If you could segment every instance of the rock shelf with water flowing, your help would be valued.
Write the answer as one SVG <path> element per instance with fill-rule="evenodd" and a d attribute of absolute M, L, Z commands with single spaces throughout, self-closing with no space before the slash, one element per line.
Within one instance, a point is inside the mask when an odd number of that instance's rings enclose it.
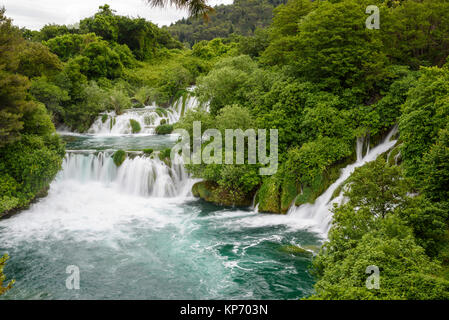
<path fill-rule="evenodd" d="M 151 157 L 139 154 L 132 155 L 128 155 L 124 162 L 118 167 L 114 163 L 111 151 L 89 152 L 72 151 L 67 153 L 63 163 L 63 168 L 58 179 L 65 180 L 75 180 L 82 183 L 99 182 L 106 186 L 114 188 L 124 193 L 147 197 L 186 197 L 191 195 L 191 189 L 195 180 L 190 179 L 182 163 L 182 157 L 177 154 L 176 164 L 167 165 L 165 162 L 160 160 L 157 155 Z"/>
<path fill-rule="evenodd" d="M 110 135 L 131 134 L 132 132 L 130 120 L 135 120 L 140 124 L 141 130 L 138 134 L 155 134 L 155 128 L 161 124 L 173 124 L 179 121 L 179 120 L 187 111 L 201 106 L 196 97 L 191 94 L 193 87 L 189 88 L 188 92 L 173 103 L 173 105 L 167 108 L 161 108 L 154 104 L 143 108 L 129 109 L 118 115 L 113 111 L 101 113 L 88 130 L 88 134 L 105 135 Z"/>

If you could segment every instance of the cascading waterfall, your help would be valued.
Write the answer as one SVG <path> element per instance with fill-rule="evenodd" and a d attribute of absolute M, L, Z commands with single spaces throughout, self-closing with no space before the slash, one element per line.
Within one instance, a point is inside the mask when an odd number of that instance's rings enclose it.
<path fill-rule="evenodd" d="M 130 124 L 131 119 L 139 122 L 141 129 L 140 134 L 155 134 L 155 128 L 163 122 L 170 124 L 176 123 L 185 113 L 188 110 L 196 108 L 201 105 L 196 97 L 190 93 L 195 87 L 188 88 L 188 93 L 179 98 L 170 108 L 160 108 L 154 104 L 143 108 L 125 110 L 123 114 L 118 115 L 113 111 L 100 114 L 88 131 L 90 134 L 105 135 L 110 135 L 131 134 L 132 130 Z"/>
<path fill-rule="evenodd" d="M 313 204 L 308 203 L 297 207 L 293 205 L 289 210 L 288 214 L 298 219 L 308 221 L 310 226 L 321 234 L 326 237 L 332 222 L 332 214 L 331 210 L 334 204 L 335 203 L 340 204 L 344 200 L 342 194 L 331 201 L 333 195 L 335 191 L 345 180 L 349 178 L 356 168 L 360 167 L 369 162 L 376 160 L 378 156 L 391 149 L 396 144 L 397 140 L 391 140 L 393 136 L 397 133 L 397 125 L 389 133 L 384 140 L 384 141 L 372 149 L 367 148 L 367 153 L 363 156 L 363 146 L 366 139 L 360 138 L 357 139 L 357 145 L 356 149 L 357 155 L 357 161 L 354 163 L 347 166 L 341 170 L 341 175 L 322 195 L 317 198 Z"/>
<path fill-rule="evenodd" d="M 112 152 L 108 151 L 94 153 L 76 152 L 67 152 L 66 156 L 63 163 L 63 169 L 59 177 L 66 180 L 73 179 L 85 183 L 97 181 L 130 194 L 155 197 L 186 197 L 191 195 L 191 190 L 194 180 L 190 179 L 182 163 L 182 158 L 178 155 L 177 164 L 167 165 L 156 156 L 151 158 L 143 155 L 136 155 L 133 157 L 127 157 L 125 161 L 118 167 L 114 163 L 112 157 Z"/>

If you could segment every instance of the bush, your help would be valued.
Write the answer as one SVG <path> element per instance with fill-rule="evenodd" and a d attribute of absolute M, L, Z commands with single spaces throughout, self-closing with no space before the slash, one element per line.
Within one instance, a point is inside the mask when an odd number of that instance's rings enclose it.
<path fill-rule="evenodd" d="M 164 124 L 162 125 L 158 125 L 160 126 L 156 127 L 156 133 L 160 135 L 168 134 L 172 133 L 173 129 L 173 125 L 168 124 Z"/>
<path fill-rule="evenodd" d="M 125 161 L 126 157 L 126 152 L 122 150 L 119 150 L 115 152 L 113 156 L 113 160 L 117 167 L 118 167 Z"/>
<path fill-rule="evenodd" d="M 133 119 L 130 119 L 130 126 L 131 124 L 132 133 L 139 133 L 141 131 L 141 127 L 139 122 Z"/>

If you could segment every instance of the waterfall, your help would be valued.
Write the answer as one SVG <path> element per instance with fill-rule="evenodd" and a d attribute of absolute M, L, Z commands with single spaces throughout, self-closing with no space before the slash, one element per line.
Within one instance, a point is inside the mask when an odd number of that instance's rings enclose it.
<path fill-rule="evenodd" d="M 183 166 L 181 155 L 177 163 L 170 166 L 167 165 L 157 157 L 149 157 L 142 155 L 136 155 L 133 157 L 127 157 L 121 166 L 117 167 L 113 161 L 111 151 L 105 151 L 101 152 L 67 152 L 66 156 L 63 162 L 63 169 L 58 178 L 65 180 L 76 180 L 85 183 L 96 181 L 118 189 L 123 192 L 131 194 L 149 197 L 186 197 L 191 195 L 191 190 L 194 180 L 190 179 Z"/>
<path fill-rule="evenodd" d="M 311 226 L 320 233 L 327 236 L 327 234 L 331 226 L 332 218 L 332 214 L 331 210 L 334 203 L 341 204 L 343 198 L 342 193 L 336 198 L 331 201 L 332 196 L 337 188 L 347 179 L 349 178 L 356 168 L 360 167 L 369 162 L 376 160 L 378 156 L 392 148 L 396 144 L 397 140 L 391 140 L 392 136 L 397 132 L 397 126 L 395 126 L 389 133 L 383 142 L 367 152 L 364 157 L 362 154 L 364 139 L 357 138 L 357 161 L 354 163 L 347 166 L 341 170 L 340 177 L 321 195 L 317 198 L 313 204 L 307 203 L 297 207 L 293 205 L 289 210 L 288 214 L 293 216 L 298 219 L 308 221 Z"/>
<path fill-rule="evenodd" d="M 182 96 L 177 100 L 168 108 L 161 108 L 154 104 L 143 108 L 125 110 L 122 115 L 118 115 L 113 111 L 100 114 L 87 132 L 91 134 L 109 135 L 132 134 L 130 122 L 131 119 L 136 121 L 140 124 L 141 128 L 140 134 L 155 134 L 155 128 L 162 123 L 171 124 L 178 122 L 180 118 L 184 115 L 186 111 L 201 106 L 197 98 L 190 93 L 194 87 L 191 87 L 186 94 Z"/>

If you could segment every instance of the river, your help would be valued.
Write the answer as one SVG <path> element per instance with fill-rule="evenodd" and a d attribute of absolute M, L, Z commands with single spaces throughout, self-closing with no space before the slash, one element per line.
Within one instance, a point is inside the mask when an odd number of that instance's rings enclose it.
<path fill-rule="evenodd" d="M 285 249 L 287 245 L 318 246 L 321 240 L 317 234 L 304 230 L 303 226 L 290 218 L 258 213 L 250 208 L 219 207 L 191 197 L 190 188 L 193 182 L 181 168 L 169 168 L 161 161 L 138 155 L 128 159 L 117 169 L 110 156 L 113 149 L 134 150 L 144 148 L 161 149 L 175 144 L 175 138 L 171 136 L 143 135 L 66 135 L 67 153 L 62 170 L 51 185 L 48 196 L 39 200 L 28 209 L 7 219 L 0 220 L 0 252 L 7 252 L 11 257 L 4 271 L 9 277 L 16 280 L 14 288 L 5 294 L 1 299 L 297 299 L 312 294 L 314 280 L 310 273 L 311 255 L 292 253 Z M 67 266 L 77 266 L 80 272 L 80 290 L 66 289 Z"/>

